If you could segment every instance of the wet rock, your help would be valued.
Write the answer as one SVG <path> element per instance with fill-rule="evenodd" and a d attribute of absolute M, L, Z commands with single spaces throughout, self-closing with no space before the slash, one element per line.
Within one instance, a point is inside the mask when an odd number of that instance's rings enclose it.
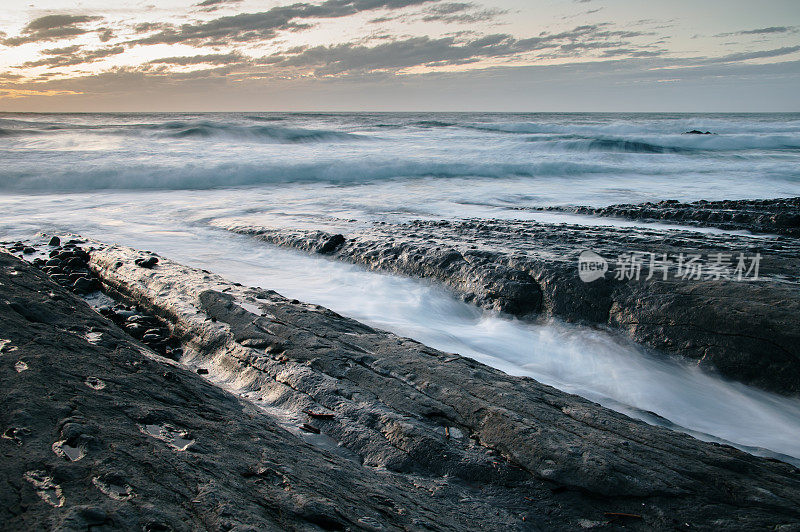
<path fill-rule="evenodd" d="M 164 260 L 157 271 L 114 269 L 115 262 L 128 260 L 135 251 L 114 247 L 92 256 L 102 279 L 161 313 L 172 313 L 193 347 L 192 360 L 231 376 L 226 383 L 257 404 L 308 420 L 306 412 L 335 412 L 336 416 L 314 419 L 311 432 L 295 424 L 297 434 L 317 444 L 332 441 L 330 449 L 347 453 L 351 462 L 384 469 L 392 479 L 411 475 L 422 485 L 446 474 L 448 485 L 436 484 L 440 501 L 469 485 L 482 485 L 480 499 L 503 517 L 516 501 L 525 500 L 531 522 L 516 518 L 521 527 L 570 528 L 589 515 L 606 522 L 605 511 L 642 516 L 641 522 L 625 526 L 657 528 L 672 527 L 671 516 L 680 514 L 683 520 L 703 529 L 735 512 L 738 525 L 749 522 L 790 522 L 800 515 L 790 502 L 800 486 L 792 467 L 752 457 L 728 447 L 704 443 L 678 433 L 637 422 L 592 403 L 523 378 L 517 378 L 456 355 L 441 353 L 325 311 L 313 312 L 274 293 L 236 287 L 220 278 Z M 281 355 L 273 357 L 260 348 L 243 346 L 237 338 L 251 338 L 255 327 L 276 336 L 285 346 Z M 453 505 L 474 520 L 468 527 L 485 526 L 483 508 L 462 497 Z M 770 509 L 743 508 L 736 500 L 759 500 L 757 485 L 783 494 L 766 504 Z M 272 318 L 260 316 L 245 309 L 239 302 L 257 300 Z M 559 504 L 558 513 L 547 512 L 550 503 Z M 327 510 L 302 515 L 329 515 Z M 243 478 L 262 478 L 248 473 Z"/>
<path fill-rule="evenodd" d="M 550 315 L 571 322 L 595 324 L 616 328 L 643 345 L 698 362 L 704 368 L 742 382 L 784 394 L 800 394 L 800 273 L 800 241 L 649 229 L 558 225 L 529 222 L 478 219 L 446 223 L 423 221 L 355 229 L 332 256 L 374 269 L 440 281 L 469 303 L 529 319 Z M 760 266 L 758 282 L 727 276 L 694 278 L 678 272 L 678 258 L 698 255 L 707 267 L 720 255 L 729 260 L 728 274 L 733 271 L 740 254 L 752 263 L 758 253 Z M 324 232 L 243 226 L 228 228 L 277 245 L 310 251 L 330 237 Z M 581 280 L 578 270 L 579 255 L 589 249 L 607 263 L 607 271 L 591 283 Z M 640 275 L 625 277 L 623 259 L 640 252 Z M 800 198 L 765 202 L 768 209 L 800 209 Z M 657 260 L 666 255 L 669 259 L 667 280 L 654 268 L 649 276 L 649 259 Z M 719 206 L 712 202 L 698 202 L 697 208 L 714 209 Z"/>
<path fill-rule="evenodd" d="M 48 245 L 50 246 L 57 247 L 61 245 L 60 239 L 58 236 L 54 236 L 49 240 Z"/>
<path fill-rule="evenodd" d="M 93 279 L 86 277 L 79 277 L 73 282 L 72 287 L 75 292 L 80 294 L 84 293 L 88 293 L 93 291 L 97 289 L 97 283 Z"/>
<path fill-rule="evenodd" d="M 158 262 L 158 258 L 154 256 L 151 256 L 147 258 L 139 258 L 134 260 L 135 264 L 143 268 L 147 268 L 149 269 L 154 267 Z"/>
<path fill-rule="evenodd" d="M 764 233 L 778 234 L 796 237 L 800 236 L 800 198 L 781 198 L 766 200 L 745 200 L 699 201 L 691 203 L 682 203 L 675 200 L 666 200 L 653 203 L 612 205 L 605 207 L 567 206 L 561 207 L 549 207 L 541 210 L 555 211 L 597 216 L 626 218 L 650 222 L 678 223 L 684 225 L 694 225 Z"/>
<path fill-rule="evenodd" d="M 6 436 L 0 440 L 0 521 L 4 530 L 239 530 L 301 530 L 334 523 L 356 530 L 363 516 L 380 517 L 388 529 L 436 528 L 442 530 L 463 530 L 478 521 L 486 530 L 507 530 L 519 521 L 512 509 L 484 503 L 475 491 L 476 503 L 454 504 L 465 493 L 444 483 L 438 490 L 445 498 L 432 498 L 430 489 L 417 479 L 374 470 L 311 444 L 285 430 L 277 419 L 212 384 L 187 369 L 147 357 L 129 337 L 73 295 L 24 265 L 16 277 L 9 274 L 10 256 L 0 253 L 0 287 L 5 298 L 15 298 L 32 305 L 46 302 L 56 321 L 31 327 L 21 315 L 0 304 L 0 335 L 20 347 L 18 355 L 31 362 L 32 379 L 13 379 L 13 365 L 0 364 L 0 416 Z M 115 347 L 87 344 L 82 335 L 65 331 L 102 328 Z M 79 384 L 79 374 L 113 379 L 113 401 L 106 391 Z M 52 449 L 63 451 L 85 447 L 86 457 L 73 461 Z M 24 409 L 32 413 L 24 416 L 26 426 L 7 423 Z M 256 477 L 239 474 L 244 469 L 264 472 Z M 62 299 L 50 299 L 47 293 L 58 293 Z"/>
<path fill-rule="evenodd" d="M 318 253 L 323 254 L 327 254 L 331 253 L 335 251 L 345 243 L 345 239 L 343 235 L 339 234 L 334 234 L 327 239 L 318 249 Z"/>
<path fill-rule="evenodd" d="M 68 509 L 60 524 L 59 529 L 66 531 L 84 532 L 89 530 L 100 529 L 105 525 L 111 527 L 115 524 L 109 517 L 105 510 L 99 507 L 91 506 L 78 506 Z"/>

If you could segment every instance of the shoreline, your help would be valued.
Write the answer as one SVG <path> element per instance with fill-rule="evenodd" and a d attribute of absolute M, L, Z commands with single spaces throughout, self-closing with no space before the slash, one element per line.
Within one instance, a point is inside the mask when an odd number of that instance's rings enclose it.
<path fill-rule="evenodd" d="M 691 360 L 708 371 L 773 392 L 796 397 L 800 392 L 800 278 L 795 269 L 800 260 L 800 241 L 789 236 L 756 239 L 734 234 L 700 234 L 689 231 L 587 226 L 490 219 L 472 219 L 461 221 L 414 221 L 403 223 L 344 224 L 344 232 L 336 234 L 311 229 L 275 228 L 236 223 L 218 224 L 221 228 L 273 244 L 364 266 L 371 270 L 432 279 L 450 288 L 460 299 L 480 307 L 500 311 L 525 320 L 539 320 L 549 317 L 620 331 L 638 344 Z M 730 260 L 758 256 L 758 279 L 680 276 L 678 257 L 698 256 L 708 269 L 719 254 Z M 601 279 L 585 283 L 578 276 L 578 258 L 587 249 L 606 260 L 609 272 Z M 642 253 L 645 264 L 637 277 L 616 279 L 625 254 Z M 669 257 L 668 269 L 648 279 L 647 258 Z"/>
<path fill-rule="evenodd" d="M 774 500 L 759 510 L 758 483 L 768 482 L 768 491 L 789 502 L 800 493 L 795 467 L 755 457 L 726 446 L 704 443 L 685 435 L 639 422 L 526 378 L 512 377 L 461 356 L 435 351 L 416 342 L 367 327 L 318 306 L 287 300 L 273 292 L 239 286 L 214 275 L 161 258 L 150 267 L 134 264 L 153 255 L 115 246 L 90 251 L 90 266 L 104 286 L 162 317 L 187 351 L 181 358 L 183 365 L 178 382 L 206 382 L 195 369 L 202 368 L 218 384 L 237 391 L 255 417 L 286 421 L 287 411 L 296 431 L 290 432 L 335 461 L 387 472 L 378 483 L 383 494 L 395 483 L 415 479 L 426 490 L 435 485 L 443 505 L 432 522 L 443 529 L 453 517 L 446 508 L 463 510 L 464 491 L 480 486 L 482 502 L 469 503 L 470 520 L 496 529 L 551 527 L 600 526 L 616 514 L 631 514 L 624 524 L 631 528 L 670 526 L 668 515 L 679 515 L 700 528 L 710 528 L 721 519 L 734 528 L 798 521 L 800 515 Z M 134 345 L 110 323 L 30 267 L 3 254 L 2 282 L 8 286 L 25 285 L 15 297 L 38 298 L 53 294 L 68 300 L 74 315 L 49 317 L 34 328 L 44 330 L 48 322 L 87 318 L 118 344 Z M 72 505 L 72 497 L 92 497 L 90 489 L 79 489 L 63 472 L 63 465 L 46 474 Z M 751 508 L 729 513 L 727 493 L 696 479 L 716 477 L 750 501 Z M 33 355 L 38 339 L 31 345 L 10 337 L 17 357 L 27 359 L 29 368 L 18 375 L 30 376 L 41 367 Z M 70 350 L 68 341 L 52 363 L 94 364 L 98 359 Z M 139 494 L 143 479 L 99 476 L 101 485 L 129 486 Z M 162 394 L 149 393 L 136 410 L 152 410 L 176 384 L 165 380 Z M 208 434 L 192 432 L 180 437 L 198 442 L 174 455 L 192 457 Z M 23 443 L 44 447 L 43 432 L 18 429 Z M 332 520 L 365 530 L 370 527 L 329 507 Z M 181 368 L 164 358 L 150 356 L 146 365 Z M 330 453 L 330 442 L 321 435 L 353 454 L 346 458 Z M 48 333 L 53 338 L 74 334 L 62 325 Z M 58 457 L 45 447 L 39 459 L 52 464 Z M 227 438 L 225 445 L 247 448 L 247 441 Z M 382 523 L 393 529 L 398 518 L 381 515 Z M 97 392 L 87 386 L 74 388 L 79 396 Z M 90 453 L 77 463 L 88 467 L 94 448 L 86 446 Z M 164 423 L 144 413 L 145 425 Z M 299 429 L 301 420 L 321 433 Z M 11 332 L 27 336 L 30 325 Z M 333 497 L 338 492 L 329 485 L 324 495 Z M 107 384 L 115 378 L 93 375 Z M 309 462 L 317 454 L 302 450 Z M 135 508 L 141 497 L 126 500 Z M 224 489 L 243 489 L 235 482 Z M 665 464 L 681 463 L 678 471 Z"/>

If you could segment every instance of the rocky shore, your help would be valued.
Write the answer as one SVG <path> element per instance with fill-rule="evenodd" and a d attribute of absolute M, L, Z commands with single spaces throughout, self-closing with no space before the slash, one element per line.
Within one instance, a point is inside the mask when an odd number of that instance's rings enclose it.
<path fill-rule="evenodd" d="M 183 351 L 170 351 L 177 361 L 159 355 L 35 267 L 0 252 L 0 371 L 3 381 L 0 417 L 4 461 L 0 494 L 3 528 L 191 530 L 321 529 L 325 530 L 474 529 L 499 530 L 602 528 L 653 529 L 800 529 L 800 469 L 646 424 L 526 378 L 513 377 L 456 354 L 440 352 L 408 339 L 376 330 L 317 306 L 286 299 L 271 290 L 243 287 L 213 274 L 131 249 L 94 243 L 87 262 L 92 276 L 116 302 L 112 309 L 125 305 L 138 316 L 150 316 L 168 329 L 167 341 L 177 340 Z"/>
<path fill-rule="evenodd" d="M 764 200 L 736 200 L 710 201 L 702 200 L 690 203 L 682 203 L 675 200 L 668 200 L 638 204 L 620 204 L 603 207 L 573 206 L 547 207 L 540 210 L 547 211 L 566 212 L 585 215 L 623 218 L 651 222 L 666 222 L 717 228 L 800 237 L 800 197 Z"/>
<path fill-rule="evenodd" d="M 567 321 L 599 325 L 621 331 L 635 341 L 663 352 L 689 358 L 708 370 L 739 381 L 783 394 L 800 394 L 800 277 L 796 268 L 800 261 L 800 241 L 792 238 L 754 238 L 738 235 L 574 225 L 483 219 L 461 221 L 418 221 L 396 224 L 353 224 L 343 235 L 304 229 L 271 228 L 238 224 L 224 226 L 228 230 L 252 236 L 272 244 L 325 255 L 379 270 L 432 279 L 449 287 L 465 301 L 527 319 L 554 317 Z M 588 283 L 579 277 L 579 256 L 589 250 L 603 261 L 608 271 L 601 277 Z"/>

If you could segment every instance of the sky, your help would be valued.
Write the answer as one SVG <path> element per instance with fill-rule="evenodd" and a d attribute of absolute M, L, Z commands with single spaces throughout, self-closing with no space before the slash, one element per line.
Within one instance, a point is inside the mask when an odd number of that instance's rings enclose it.
<path fill-rule="evenodd" d="M 5 0 L 0 15 L 0 111 L 553 111 L 800 112 L 800 0 L 515 0 L 222 0 L 134 2 L 39 0 L 35 3 Z"/>

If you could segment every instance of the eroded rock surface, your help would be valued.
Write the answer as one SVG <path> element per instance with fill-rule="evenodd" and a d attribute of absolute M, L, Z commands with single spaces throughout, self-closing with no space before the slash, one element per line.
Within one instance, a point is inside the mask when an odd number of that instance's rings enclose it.
<path fill-rule="evenodd" d="M 644 345 L 695 360 L 702 366 L 730 378 L 784 394 L 800 394 L 800 240 L 702 234 L 686 231 L 661 231 L 636 228 L 591 227 L 477 219 L 464 221 L 417 221 L 405 224 L 354 225 L 329 256 L 381 270 L 434 279 L 447 285 L 466 301 L 526 318 L 553 316 L 572 322 L 600 324 L 617 328 Z M 334 235 L 319 231 L 234 225 L 227 228 L 281 246 L 318 253 Z M 734 272 L 741 254 L 748 269 L 758 254 L 758 279 L 744 275 L 714 278 L 704 274 L 697 278 L 686 268 L 678 272 L 679 259 L 699 255 L 707 271 L 720 253 L 729 261 Z M 591 250 L 608 260 L 609 273 L 592 283 L 579 279 L 578 257 L 583 250 Z M 616 279 L 616 271 L 621 271 L 624 258 L 638 252 L 643 263 L 638 277 Z M 666 280 L 663 269 L 649 268 L 650 258 L 660 259 L 667 254 Z"/>
<path fill-rule="evenodd" d="M 546 488 L 521 482 L 513 500 L 501 485 L 513 469 L 496 456 L 501 472 L 493 485 L 451 485 L 446 478 L 395 473 L 363 465 L 289 433 L 273 416 L 198 376 L 195 372 L 159 356 L 32 267 L 0 251 L 0 337 L 4 340 L 0 361 L 0 453 L 0 529 L 5 530 L 379 530 L 422 529 L 464 530 L 472 525 L 494 530 L 525 529 L 570 522 L 556 499 L 539 503 Z M 95 343 L 86 340 L 87 331 L 102 331 L 102 338 Z M 580 514 L 604 519 L 601 507 Z M 23 360 L 29 368 L 18 374 L 13 366 Z M 35 314 L 18 312 L 23 308 L 36 308 Z M 534 504 L 522 498 L 522 494 L 537 498 Z"/>
<path fill-rule="evenodd" d="M 764 233 L 800 236 L 800 197 L 763 200 L 734 200 L 712 201 L 702 200 L 690 203 L 683 203 L 676 200 L 668 200 L 638 204 L 618 204 L 605 207 L 571 206 L 541 208 L 545 211 L 571 212 L 577 214 L 624 218 L 644 221 L 677 223 L 735 230 L 745 230 L 757 233 Z"/>
<path fill-rule="evenodd" d="M 237 286 L 218 276 L 161 259 L 149 269 L 135 264 L 142 254 L 127 248 L 111 247 L 93 251 L 90 265 L 108 289 L 166 319 L 185 346 L 180 363 L 160 357 L 27 264 L 0 253 L 0 335 L 5 341 L 0 361 L 4 463 L 0 471 L 0 520 L 6 529 L 271 529 L 377 530 L 386 529 L 573 529 L 581 527 L 744 529 L 800 526 L 800 471 L 794 467 L 640 422 L 526 378 L 509 376 L 477 362 L 374 329 L 315 305 L 290 301 L 271 291 Z M 24 360 L 30 369 L 17 374 L 13 364 Z M 99 341 L 87 341 L 86 331 L 102 332 Z M 23 306 L 39 309 L 35 314 L 18 312 Z"/>
<path fill-rule="evenodd" d="M 639 515 L 630 526 L 669 527 L 688 522 L 697 527 L 738 527 L 756 517 L 757 523 L 795 523 L 800 515 L 793 502 L 800 493 L 800 472 L 792 466 L 756 458 L 726 446 L 704 443 L 688 436 L 645 424 L 527 378 L 513 377 L 469 359 L 431 349 L 411 340 L 373 329 L 318 306 L 289 301 L 272 291 L 236 286 L 219 277 L 162 259 L 152 270 L 135 267 L 136 251 L 112 246 L 92 254 L 92 266 L 106 285 L 171 320 L 186 346 L 184 363 L 208 369 L 211 380 L 245 395 L 268 412 L 283 418 L 296 434 L 321 446 L 339 449 L 343 457 L 367 467 L 434 482 L 443 493 L 460 493 L 452 503 L 471 516 L 498 512 L 516 526 L 574 527 L 612 512 Z M 515 522 L 512 516 L 519 502 L 531 504 L 539 517 Z M 484 502 L 474 510 L 475 497 Z"/>

